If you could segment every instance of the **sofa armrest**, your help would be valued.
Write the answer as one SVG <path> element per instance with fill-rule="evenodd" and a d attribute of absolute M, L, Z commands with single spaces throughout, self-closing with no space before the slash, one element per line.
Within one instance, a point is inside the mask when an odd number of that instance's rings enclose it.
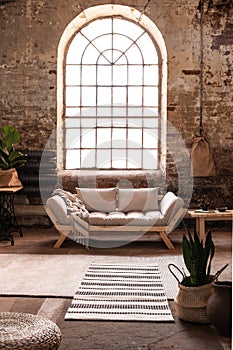
<path fill-rule="evenodd" d="M 51 197 L 46 201 L 46 206 L 51 210 L 56 218 L 57 222 L 61 225 L 72 225 L 72 220 L 71 216 L 67 213 L 67 206 L 64 200 L 58 195 L 55 195 Z"/>
<path fill-rule="evenodd" d="M 167 225 L 170 223 L 178 211 L 184 206 L 184 202 L 183 199 L 175 195 L 173 192 L 170 191 L 166 193 L 160 202 L 159 207 L 161 214 L 163 215 Z M 184 211 L 179 211 L 182 212 Z"/>

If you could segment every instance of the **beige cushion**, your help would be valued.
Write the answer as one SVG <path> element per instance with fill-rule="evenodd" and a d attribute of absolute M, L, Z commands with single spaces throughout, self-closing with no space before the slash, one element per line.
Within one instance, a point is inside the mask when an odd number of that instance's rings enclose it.
<path fill-rule="evenodd" d="M 164 221 L 159 211 L 147 212 L 134 211 L 126 213 L 117 211 L 118 212 L 103 213 L 105 212 L 91 212 L 89 216 L 86 220 L 90 225 L 99 226 L 122 226 L 126 225 L 139 226 L 148 226 L 161 225 Z"/>
<path fill-rule="evenodd" d="M 118 210 L 121 211 L 127 212 L 134 211 L 154 211 L 158 210 L 158 188 L 142 188 L 138 189 L 119 189 L 118 192 Z"/>
<path fill-rule="evenodd" d="M 93 211 L 108 212 L 115 211 L 116 209 L 116 188 L 106 188 L 102 189 L 94 188 L 77 188 L 76 186 L 76 192 L 77 190 L 78 197 L 83 203 L 88 211 Z"/>

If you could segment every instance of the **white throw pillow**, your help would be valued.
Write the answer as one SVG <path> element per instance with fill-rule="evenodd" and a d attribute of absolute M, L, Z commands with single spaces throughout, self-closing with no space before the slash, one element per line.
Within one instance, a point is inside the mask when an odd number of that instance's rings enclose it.
<path fill-rule="evenodd" d="M 116 209 L 116 188 L 105 188 L 101 189 L 97 188 L 77 188 L 76 186 L 76 191 L 78 195 L 78 197 L 83 203 L 88 211 L 95 211 L 108 212 L 115 211 Z"/>
<path fill-rule="evenodd" d="M 118 210 L 121 211 L 125 212 L 136 211 L 153 211 L 158 210 L 158 189 L 160 188 L 141 188 L 139 189 L 119 189 L 118 192 Z"/>

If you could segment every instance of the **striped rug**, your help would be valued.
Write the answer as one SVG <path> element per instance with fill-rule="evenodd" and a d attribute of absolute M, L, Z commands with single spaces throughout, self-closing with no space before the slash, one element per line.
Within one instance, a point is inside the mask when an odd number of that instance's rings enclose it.
<path fill-rule="evenodd" d="M 153 264 L 104 264 L 92 263 L 88 268 L 81 282 L 81 284 L 74 296 L 72 302 L 65 315 L 65 320 L 107 320 L 130 321 L 154 321 L 165 322 L 174 321 L 163 286 L 158 265 Z"/>

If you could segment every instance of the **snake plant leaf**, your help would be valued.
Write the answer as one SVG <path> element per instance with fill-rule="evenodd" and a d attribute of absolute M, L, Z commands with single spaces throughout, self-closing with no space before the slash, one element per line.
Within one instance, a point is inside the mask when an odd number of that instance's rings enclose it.
<path fill-rule="evenodd" d="M 191 272 L 190 271 L 192 267 L 191 249 L 191 245 L 189 241 L 188 240 L 185 235 L 183 235 L 182 244 L 183 252 L 183 256 L 185 264 L 189 272 Z"/>
<path fill-rule="evenodd" d="M 210 233 L 209 231 L 206 237 L 205 242 L 201 241 L 198 233 L 194 228 L 193 232 L 193 236 L 188 229 L 188 236 L 183 235 L 182 244 L 183 256 L 185 264 L 188 270 L 190 275 L 184 280 L 184 285 L 189 286 L 198 286 L 203 285 L 209 283 L 211 278 L 210 273 L 211 267 L 211 263 L 215 253 L 215 248 L 212 239 L 211 231 Z"/>

